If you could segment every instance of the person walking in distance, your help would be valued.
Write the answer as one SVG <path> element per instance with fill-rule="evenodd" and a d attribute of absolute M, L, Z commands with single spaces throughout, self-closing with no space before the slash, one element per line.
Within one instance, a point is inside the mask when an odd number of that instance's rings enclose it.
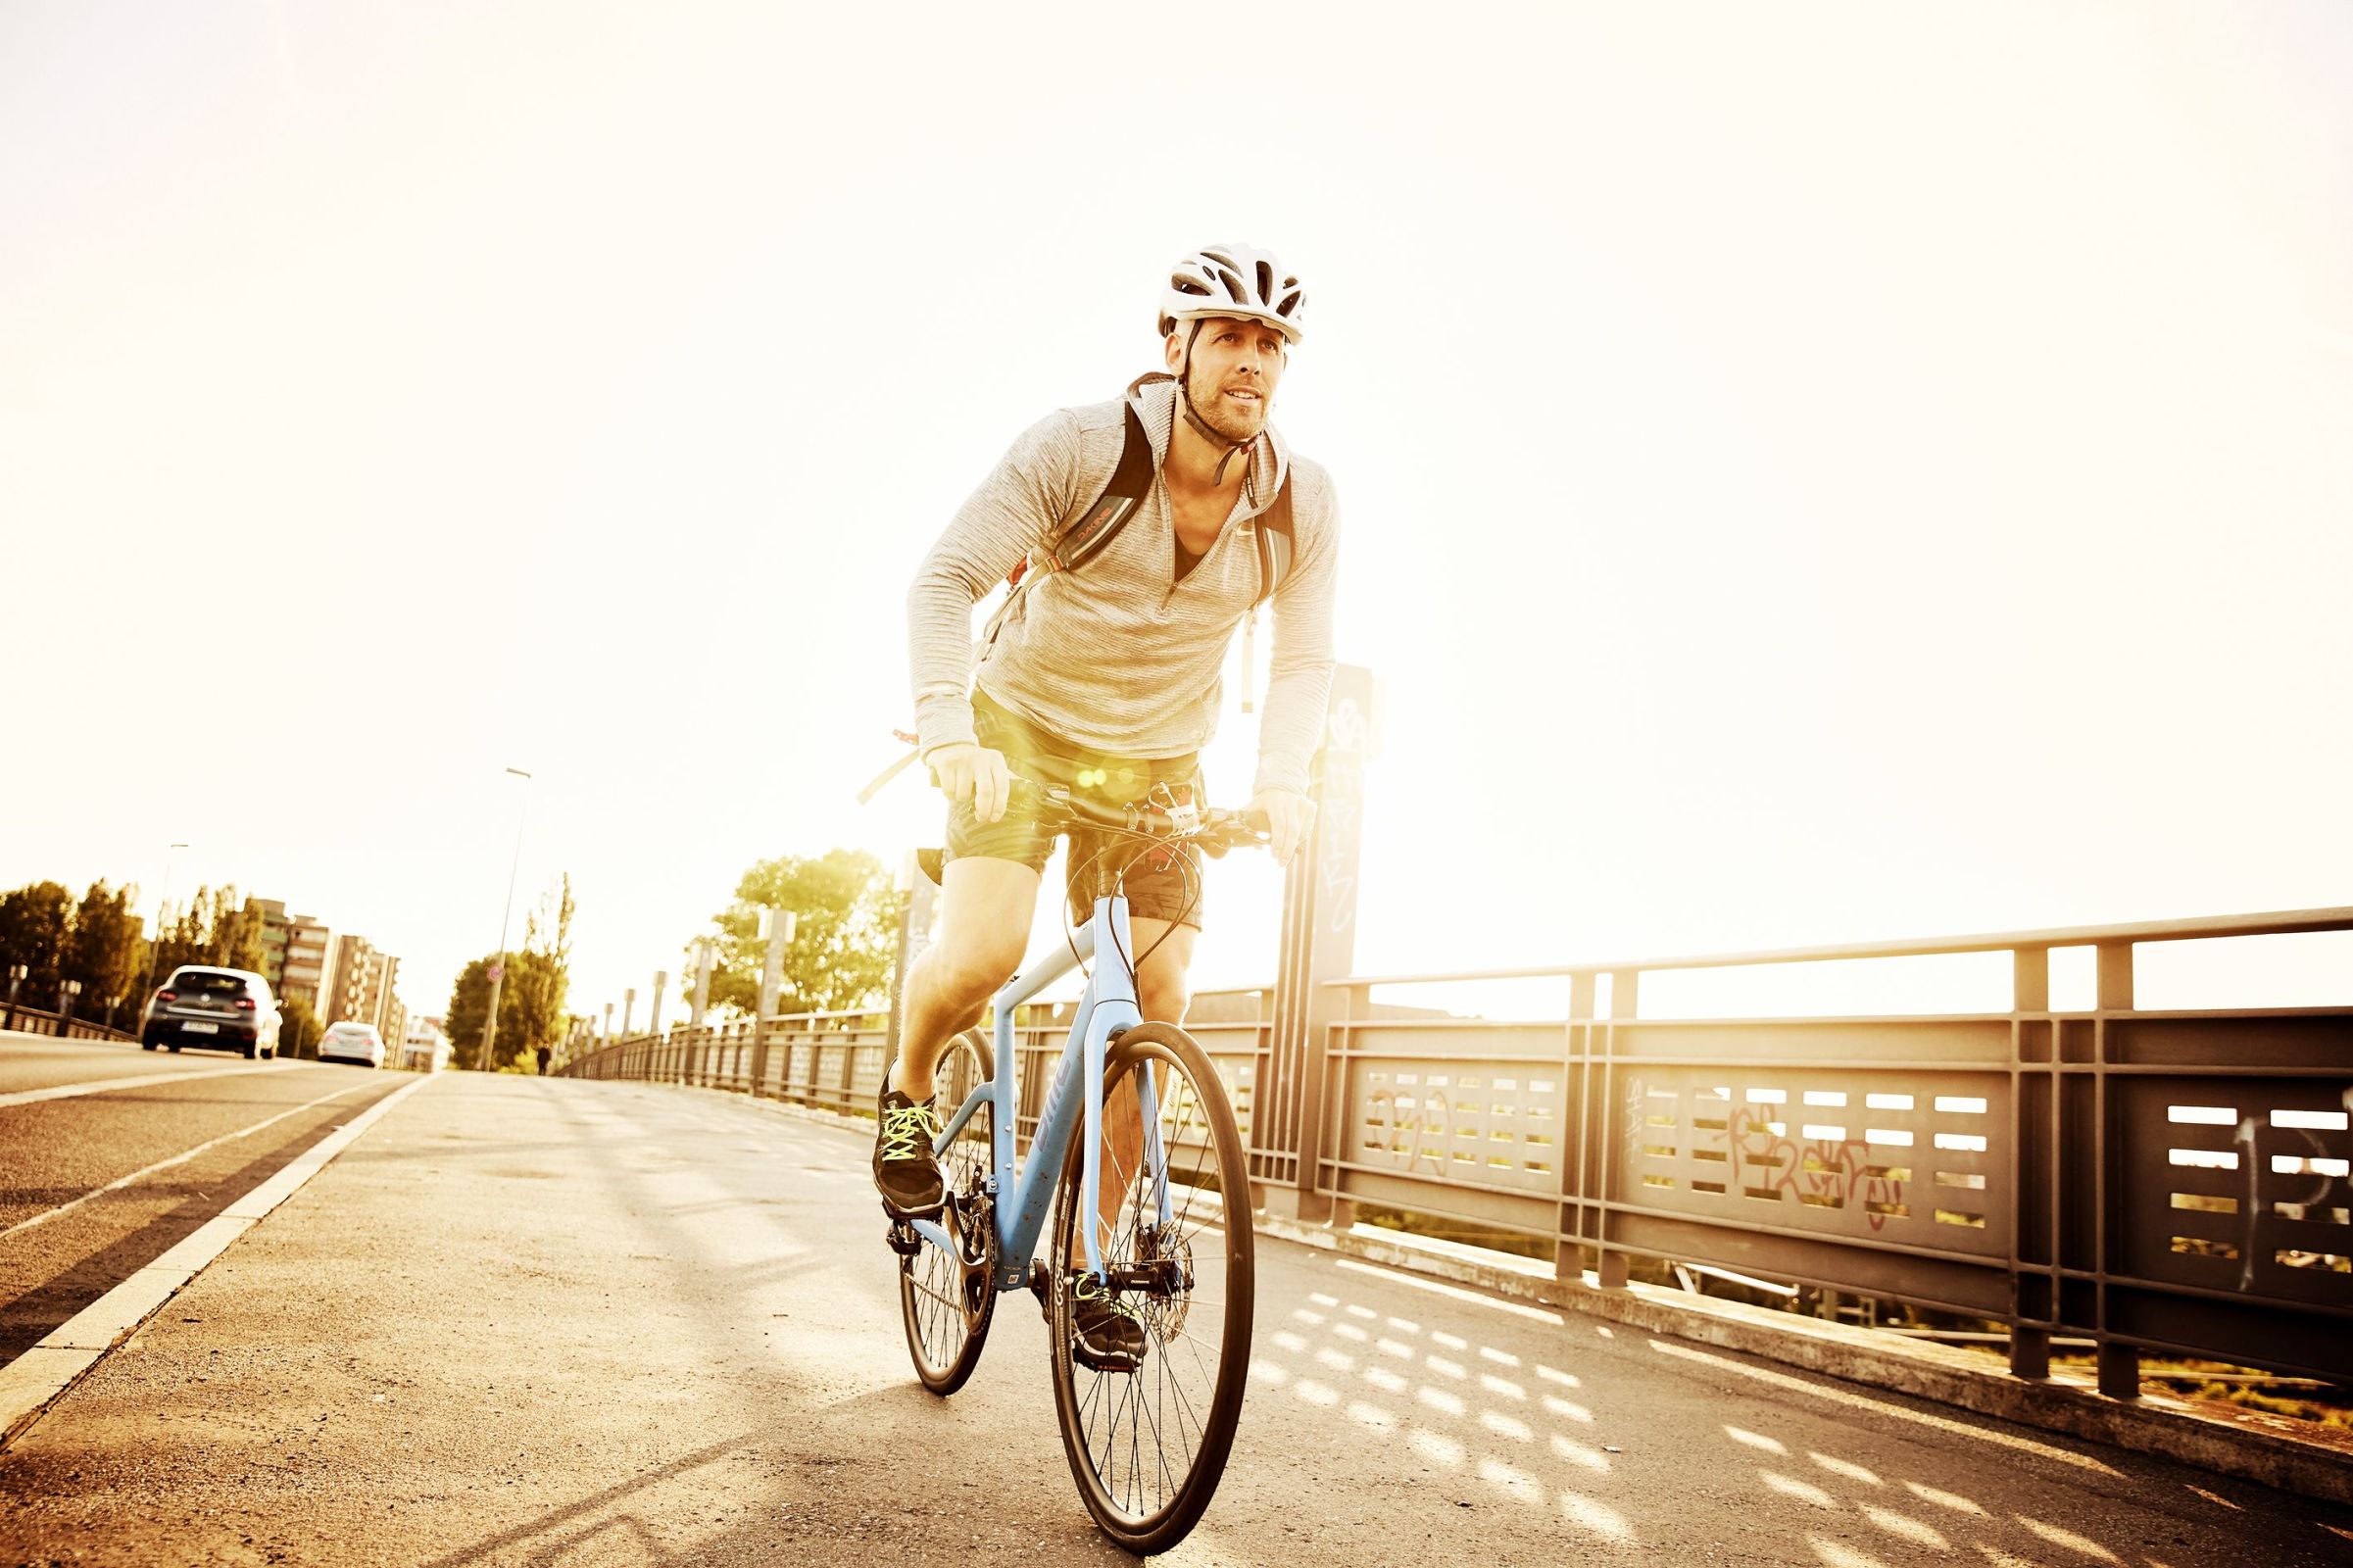
<path fill-rule="evenodd" d="M 1339 531 L 1335 489 L 1321 466 L 1292 451 L 1269 420 L 1291 353 L 1302 341 L 1306 292 L 1271 252 L 1240 244 L 1203 246 L 1170 268 L 1155 316 L 1164 370 L 1140 377 L 1121 399 L 1054 411 L 1026 430 L 957 513 L 925 559 L 907 594 L 909 662 L 921 756 L 949 804 L 940 936 L 907 974 L 899 1054 L 883 1082 L 873 1170 L 887 1211 L 900 1218 L 938 1214 L 945 1195 L 931 1144 L 940 1131 L 932 1074 L 945 1042 L 974 1023 L 1020 963 L 1053 837 L 1009 792 L 1013 774 L 1108 806 L 1200 795 L 1198 753 L 1211 737 L 1221 701 L 1221 671 L 1235 632 L 1270 606 L 1273 642 L 1250 808 L 1265 814 L 1275 856 L 1287 862 L 1309 829 L 1308 767 L 1326 715 Z M 1189 1004 L 1187 974 L 1202 920 L 1200 865 L 1190 849 L 1133 864 L 1125 875 L 1144 1017 L 1181 1024 Z M 1122 1304 L 1082 1294 L 1075 1319 L 1081 1343 L 1140 1356 L 1145 1335 Z M 1134 1169 L 1142 1118 L 1132 1090 L 1104 1111 L 1105 1171 Z M 1103 846 L 1071 835 L 1069 893 L 1079 920 L 1092 911 L 1078 872 Z M 972 607 L 1003 580 L 1014 585 L 974 650 Z M 982 341 L 1025 330 L 1022 314 L 1002 311 L 974 323 Z M 1103 1201 L 1112 1211 L 1120 1198 L 1106 1179 Z"/>

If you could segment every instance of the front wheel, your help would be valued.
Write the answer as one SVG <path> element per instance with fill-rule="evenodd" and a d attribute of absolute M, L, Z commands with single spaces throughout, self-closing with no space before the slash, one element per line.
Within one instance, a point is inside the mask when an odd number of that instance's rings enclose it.
<path fill-rule="evenodd" d="M 1236 1434 L 1250 1359 L 1253 1291 L 1250 1191 L 1244 1145 L 1220 1078 L 1201 1046 L 1180 1028 L 1146 1022 L 1123 1033 L 1107 1054 L 1102 1188 L 1094 1214 L 1083 1214 L 1084 1128 L 1073 1137 L 1062 1174 L 1053 1229 L 1052 1366 L 1058 1421 L 1068 1461 L 1091 1515 L 1113 1542 L 1139 1555 L 1167 1550 L 1190 1534 L 1212 1498 Z M 1145 1352 L 1134 1370 L 1098 1370 L 1083 1359 L 1075 1341 L 1073 1273 L 1087 1268 L 1083 1226 L 1095 1223 L 1114 1308 L 1141 1325 Z"/>
<path fill-rule="evenodd" d="M 994 1156 L 992 1105 L 985 1102 L 938 1157 L 947 1198 L 938 1222 L 957 1247 L 956 1257 L 926 1240 L 899 1264 L 905 1333 L 918 1378 L 933 1394 L 945 1396 L 961 1388 L 976 1367 L 992 1318 L 996 1293 L 993 1275 L 997 1256 L 992 1206 L 986 1188 Z M 966 1030 L 949 1042 L 935 1067 L 934 1085 L 944 1121 L 956 1112 L 974 1090 L 993 1078 L 992 1053 L 978 1030 Z"/>

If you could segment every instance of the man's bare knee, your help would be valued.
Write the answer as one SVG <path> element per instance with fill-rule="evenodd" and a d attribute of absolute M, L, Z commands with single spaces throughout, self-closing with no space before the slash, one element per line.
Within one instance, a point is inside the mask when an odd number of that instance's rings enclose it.
<path fill-rule="evenodd" d="M 942 1008 L 961 1014 L 982 1007 L 1018 968 L 1033 915 L 1040 876 L 1036 870 L 1015 861 L 974 858 L 950 861 L 943 876 L 942 926 L 938 943 L 924 956 L 920 983 L 928 999 Z"/>
<path fill-rule="evenodd" d="M 1190 997 L 1189 985 L 1180 975 L 1173 982 L 1165 981 L 1152 985 L 1139 984 L 1139 1006 L 1147 1020 L 1182 1024 L 1189 1008 Z"/>
<path fill-rule="evenodd" d="M 1133 920 L 1133 936 L 1143 956 L 1137 973 L 1138 1004 L 1146 1019 L 1181 1025 L 1189 1006 L 1190 993 L 1188 974 L 1198 935 L 1196 928 L 1140 917 Z"/>
<path fill-rule="evenodd" d="M 928 955 L 926 978 L 940 1004 L 960 1011 L 981 1007 L 1014 975 L 1024 952 L 1018 939 L 1007 942 L 1002 936 L 974 934 L 960 939 L 946 939 Z"/>

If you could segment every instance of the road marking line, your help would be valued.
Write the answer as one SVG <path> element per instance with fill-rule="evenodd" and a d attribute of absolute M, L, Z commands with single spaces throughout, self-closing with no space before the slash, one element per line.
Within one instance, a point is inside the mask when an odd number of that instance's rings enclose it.
<path fill-rule="evenodd" d="M 86 1082 L 0 1095 L 0 1108 L 26 1103 L 168 1082 L 188 1082 L 252 1072 L 282 1070 L 287 1067 L 313 1066 L 317 1063 L 279 1062 L 273 1060 L 265 1064 L 222 1068 L 197 1072 L 167 1072 Z"/>
<path fill-rule="evenodd" d="M 82 1376 L 237 1239 L 400 1102 L 431 1080 L 420 1078 L 374 1102 L 213 1220 L 67 1321 L 31 1348 L 0 1368 L 0 1450 L 4 1450 Z"/>
<path fill-rule="evenodd" d="M 115 1180 L 56 1207 L 38 1213 L 0 1231 L 0 1240 L 59 1217 L 95 1199 L 161 1171 L 185 1162 L 221 1145 L 249 1136 L 286 1118 L 370 1085 L 362 1082 L 334 1092 L 267 1118 L 241 1130 L 218 1137 L 180 1153 L 156 1162 Z"/>

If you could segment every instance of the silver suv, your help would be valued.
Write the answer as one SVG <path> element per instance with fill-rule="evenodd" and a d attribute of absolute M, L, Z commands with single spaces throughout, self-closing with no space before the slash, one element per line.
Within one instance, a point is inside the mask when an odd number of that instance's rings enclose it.
<path fill-rule="evenodd" d="M 141 1043 L 147 1051 L 165 1047 L 175 1053 L 188 1046 L 237 1051 L 247 1057 L 275 1057 L 280 1028 L 280 1013 L 267 978 L 252 971 L 184 964 L 174 970 L 149 1002 L 141 1022 Z"/>

